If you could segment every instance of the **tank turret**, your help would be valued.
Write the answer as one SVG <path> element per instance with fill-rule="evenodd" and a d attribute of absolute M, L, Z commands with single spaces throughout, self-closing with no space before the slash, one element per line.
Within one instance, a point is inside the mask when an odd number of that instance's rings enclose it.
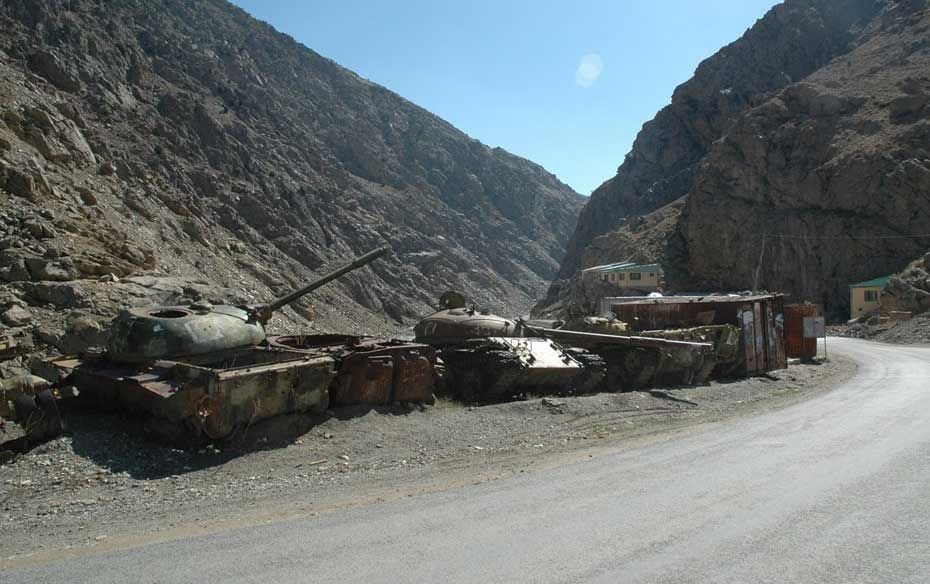
<path fill-rule="evenodd" d="M 468 306 L 464 297 L 456 292 L 446 292 L 439 299 L 439 311 L 424 318 L 414 328 L 415 342 L 430 345 L 436 348 L 446 368 L 447 385 L 454 396 L 467 402 L 488 402 L 505 400 L 528 393 L 552 392 L 561 394 L 584 393 L 597 390 L 604 377 L 603 364 L 599 357 L 577 349 L 567 350 L 548 339 L 528 336 L 517 322 Z"/>
<path fill-rule="evenodd" d="M 202 301 L 188 306 L 158 306 L 125 310 L 114 320 L 106 352 L 110 359 L 122 362 L 150 361 L 174 357 L 199 355 L 226 350 L 257 345 L 265 340 L 265 325 L 276 311 L 349 272 L 364 266 L 387 252 L 389 247 L 380 247 L 304 286 L 266 304 L 251 306 L 213 305 Z"/>
<path fill-rule="evenodd" d="M 442 310 L 426 317 L 414 327 L 415 342 L 425 343 L 435 346 L 442 346 L 462 344 L 470 339 L 490 337 L 507 337 L 518 336 L 516 332 L 516 323 L 511 320 L 470 307 L 458 307 Z"/>

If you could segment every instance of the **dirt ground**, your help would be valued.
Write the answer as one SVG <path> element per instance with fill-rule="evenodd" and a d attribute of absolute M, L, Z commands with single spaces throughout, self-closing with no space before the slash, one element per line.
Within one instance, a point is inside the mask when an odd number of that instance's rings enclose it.
<path fill-rule="evenodd" d="M 562 455 L 582 455 L 590 449 L 695 424 L 782 407 L 834 387 L 855 373 L 855 364 L 840 358 L 821 364 L 797 365 L 760 377 L 684 388 L 561 398 L 539 398 L 474 408 L 443 400 L 424 408 L 334 412 L 323 420 L 302 416 L 283 417 L 253 428 L 234 446 L 188 451 L 167 448 L 146 440 L 135 431 L 136 421 L 87 412 L 70 412 L 67 435 L 20 455 L 0 468 L 0 564 L 71 550 L 102 549 L 143 532 L 151 537 L 176 537 L 246 518 L 307 514 L 459 484 L 482 481 L 551 463 Z"/>

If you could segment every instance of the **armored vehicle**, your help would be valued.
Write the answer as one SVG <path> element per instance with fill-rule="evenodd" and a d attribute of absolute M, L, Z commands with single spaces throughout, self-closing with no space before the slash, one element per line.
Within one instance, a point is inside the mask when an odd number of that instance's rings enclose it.
<path fill-rule="evenodd" d="M 266 304 L 257 306 L 215 306 L 202 302 L 187 306 L 161 306 L 126 310 L 115 319 L 106 350 L 99 354 L 65 357 L 52 361 L 62 374 L 58 385 L 75 385 L 81 392 L 81 396 L 101 407 L 143 414 L 156 434 L 174 442 L 196 442 L 225 438 L 259 420 L 284 413 L 326 411 L 329 401 L 329 386 L 336 374 L 334 357 L 266 343 L 265 325 L 275 311 L 348 272 L 366 265 L 386 252 L 388 248 L 379 248 L 295 291 Z"/>
<path fill-rule="evenodd" d="M 530 393 L 547 393 L 570 394 L 596 391 L 604 379 L 603 362 L 599 357 L 581 349 L 566 349 L 549 339 L 538 337 L 525 337 L 516 322 L 465 305 L 464 298 L 458 293 L 446 293 L 440 299 L 441 310 L 423 319 L 415 328 L 415 342 L 430 345 L 436 348 L 445 366 L 446 384 L 452 396 L 467 402 L 487 402 L 502 401 Z"/>
<path fill-rule="evenodd" d="M 670 331 L 646 331 L 635 334 L 609 334 L 539 327 L 520 322 L 521 326 L 529 332 L 564 343 L 571 343 L 601 356 L 605 360 L 607 371 L 607 390 L 612 391 L 625 391 L 661 385 L 689 385 L 704 382 L 715 368 L 730 363 L 734 352 L 735 326 L 710 326 Z M 590 326 L 603 326 L 602 323 L 594 322 Z"/>

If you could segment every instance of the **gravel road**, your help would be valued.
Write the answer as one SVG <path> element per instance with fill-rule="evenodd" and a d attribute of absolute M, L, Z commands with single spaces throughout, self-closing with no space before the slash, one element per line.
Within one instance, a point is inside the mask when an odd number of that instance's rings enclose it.
<path fill-rule="evenodd" d="M 420 489 L 423 484 L 439 485 L 486 480 L 544 465 L 554 457 L 593 446 L 618 443 L 640 435 L 708 422 L 733 415 L 780 407 L 821 392 L 853 374 L 856 365 L 840 357 L 821 365 L 796 365 L 768 376 L 685 388 L 552 399 L 535 399 L 481 407 L 467 407 L 442 400 L 432 407 L 370 411 L 341 411 L 323 420 L 299 416 L 286 417 L 251 429 L 237 444 L 197 451 L 173 450 L 147 441 L 138 434 L 135 421 L 112 415 L 71 412 L 69 435 L 41 446 L 0 467 L 0 536 L 1 562 L 65 547 L 101 547 L 128 534 L 211 528 L 247 516 L 260 516 L 277 505 L 309 512 L 357 504 L 360 499 L 392 497 Z"/>

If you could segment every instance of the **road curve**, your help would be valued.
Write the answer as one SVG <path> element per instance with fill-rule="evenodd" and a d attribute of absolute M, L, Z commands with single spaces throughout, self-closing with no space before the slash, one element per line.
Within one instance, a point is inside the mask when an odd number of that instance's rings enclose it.
<path fill-rule="evenodd" d="M 926 583 L 930 576 L 930 348 L 899 347 L 836 338 L 829 347 L 860 362 L 859 374 L 837 389 L 785 409 L 696 427 L 638 447 L 622 446 L 594 458 L 487 483 L 347 510 L 314 518 L 296 519 L 32 566 L 7 572 L 0 579 L 7 584 L 23 582 L 165 583 L 380 582 L 539 582 Z"/>

